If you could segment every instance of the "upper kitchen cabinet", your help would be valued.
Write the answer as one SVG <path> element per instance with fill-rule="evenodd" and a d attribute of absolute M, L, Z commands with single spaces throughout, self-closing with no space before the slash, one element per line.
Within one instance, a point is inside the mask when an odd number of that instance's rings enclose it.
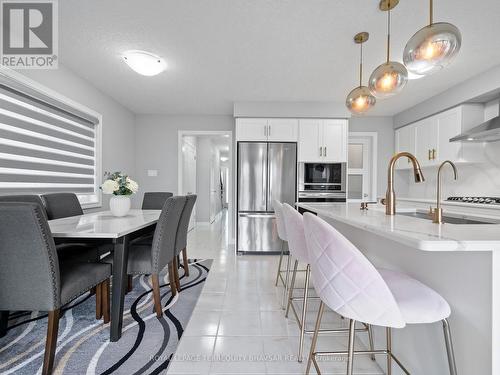
<path fill-rule="evenodd" d="M 449 142 L 449 139 L 482 122 L 484 117 L 484 110 L 482 104 L 465 104 L 424 119 L 407 126 L 400 128 L 395 131 L 395 138 L 396 152 L 407 151 L 414 153 L 422 167 L 438 165 L 445 160 L 450 160 L 454 162 L 480 162 L 485 158 L 480 144 L 471 144 L 456 142 Z M 410 164 L 406 160 L 402 159 L 397 164 L 397 169 L 403 169 L 410 168 Z"/>
<path fill-rule="evenodd" d="M 395 137 L 396 153 L 405 151 L 416 155 L 416 125 L 408 125 L 395 131 Z M 396 168 L 399 169 L 405 169 L 410 168 L 411 164 L 410 160 L 406 158 L 401 158 L 397 161 Z"/>
<path fill-rule="evenodd" d="M 299 162 L 347 162 L 347 137 L 348 133 L 347 126 L 347 120 L 342 120 L 328 119 L 324 120 L 320 119 L 304 119 L 299 121 Z"/>
<path fill-rule="evenodd" d="M 298 124 L 298 119 L 276 119 L 254 118 L 240 118 L 236 120 L 236 137 L 238 141 L 269 141 L 292 142 L 297 142 Z"/>

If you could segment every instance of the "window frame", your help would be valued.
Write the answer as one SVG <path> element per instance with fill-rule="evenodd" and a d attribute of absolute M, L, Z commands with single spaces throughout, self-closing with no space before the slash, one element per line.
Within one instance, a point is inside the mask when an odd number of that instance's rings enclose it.
<path fill-rule="evenodd" d="M 75 101 L 64 95 L 46 86 L 11 69 L 0 65 L 0 76 L 5 76 L 31 88 L 32 89 L 55 99 L 59 102 L 75 109 L 79 111 L 87 113 L 95 117 L 100 121 L 94 127 L 95 137 L 94 150 L 95 154 L 94 177 L 94 190 L 93 194 L 82 194 L 76 193 L 81 205 L 83 209 L 99 208 L 102 207 L 102 192 L 100 189 L 100 182 L 102 178 L 102 136 L 103 116 L 98 112 L 80 103 Z M 34 194 L 40 194 L 35 192 Z"/>

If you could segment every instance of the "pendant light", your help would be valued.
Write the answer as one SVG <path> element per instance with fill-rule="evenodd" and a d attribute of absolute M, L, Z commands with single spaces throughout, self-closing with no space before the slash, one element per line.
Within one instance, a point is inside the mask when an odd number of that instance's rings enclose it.
<path fill-rule="evenodd" d="M 400 92 L 406 84 L 408 79 L 408 72 L 404 65 L 394 61 L 390 61 L 390 21 L 391 11 L 399 2 L 399 0 L 382 0 L 379 4 L 379 9 L 383 11 L 387 11 L 388 17 L 387 47 L 386 62 L 378 66 L 372 73 L 369 79 L 369 87 L 372 93 L 378 98 L 386 98 L 394 95 Z"/>
<path fill-rule="evenodd" d="M 366 112 L 374 106 L 376 102 L 376 98 L 372 95 L 368 87 L 362 85 L 363 49 L 363 44 L 368 40 L 369 36 L 369 32 L 361 32 L 356 34 L 354 38 L 354 42 L 360 45 L 360 57 L 359 80 L 359 86 L 352 90 L 348 95 L 346 99 L 346 105 L 349 110 L 354 114 L 361 114 Z"/>
<path fill-rule="evenodd" d="M 433 0 L 430 0 L 430 21 L 428 25 L 416 32 L 406 44 L 403 55 L 403 61 L 409 71 L 416 74 L 423 75 L 428 75 L 434 73 L 448 65 L 459 52 L 461 45 L 461 34 L 458 28 L 452 24 L 444 22 L 433 23 Z"/>

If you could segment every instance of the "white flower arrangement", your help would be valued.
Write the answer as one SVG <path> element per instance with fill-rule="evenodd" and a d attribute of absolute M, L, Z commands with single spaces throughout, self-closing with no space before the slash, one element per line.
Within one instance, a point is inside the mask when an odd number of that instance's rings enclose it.
<path fill-rule="evenodd" d="M 100 187 L 104 194 L 123 195 L 128 196 L 138 192 L 139 188 L 138 184 L 127 175 L 126 175 L 121 172 L 116 172 L 112 173 L 106 172 L 104 176 L 106 181 Z"/>

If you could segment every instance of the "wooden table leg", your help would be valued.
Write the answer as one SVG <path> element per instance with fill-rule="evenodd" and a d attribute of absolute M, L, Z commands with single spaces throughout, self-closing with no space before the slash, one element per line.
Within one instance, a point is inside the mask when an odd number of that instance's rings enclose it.
<path fill-rule="evenodd" d="M 115 342 L 121 338 L 123 319 L 124 296 L 127 288 L 127 274 L 128 252 L 128 237 L 124 236 L 114 240 L 113 268 L 112 289 L 111 320 L 110 341 Z"/>
<path fill-rule="evenodd" d="M 8 324 L 9 311 L 0 311 L 0 337 L 6 336 Z"/>

